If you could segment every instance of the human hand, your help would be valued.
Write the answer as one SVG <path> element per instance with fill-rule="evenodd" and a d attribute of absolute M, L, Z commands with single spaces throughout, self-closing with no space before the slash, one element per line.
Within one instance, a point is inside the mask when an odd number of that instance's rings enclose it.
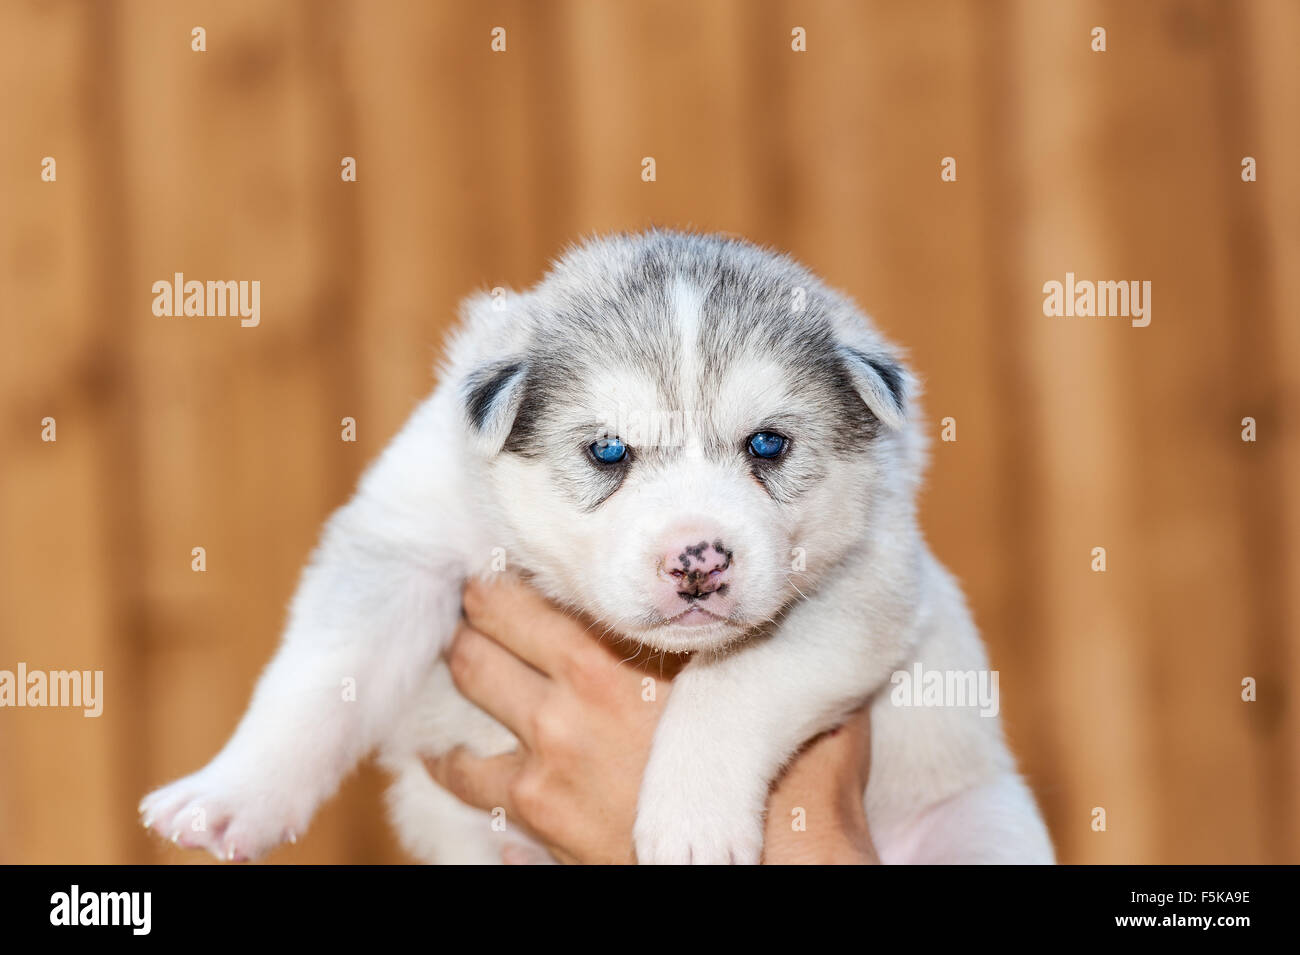
<path fill-rule="evenodd" d="M 490 584 L 473 581 L 464 590 L 465 615 L 448 655 L 454 681 L 465 696 L 506 725 L 521 741 L 515 753 L 479 759 L 461 748 L 427 762 L 433 778 L 467 804 L 486 809 L 500 807 L 565 863 L 633 863 L 632 833 L 641 779 L 661 711 L 671 689 L 671 679 L 687 658 L 652 653 L 614 636 L 596 637 L 591 626 L 559 610 L 522 582 L 509 577 Z M 816 738 L 798 755 L 772 789 L 765 839 L 764 862 L 876 862 L 861 804 L 869 764 L 870 735 L 866 708 L 840 729 Z M 519 850 L 508 849 L 504 862 L 533 861 Z M 806 829 L 793 827 L 794 810 L 802 808 Z"/>

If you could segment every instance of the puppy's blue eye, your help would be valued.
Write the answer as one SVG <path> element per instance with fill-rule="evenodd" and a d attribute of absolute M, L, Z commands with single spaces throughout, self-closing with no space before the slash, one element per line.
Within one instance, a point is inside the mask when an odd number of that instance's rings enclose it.
<path fill-rule="evenodd" d="M 627 449 L 623 442 L 617 438 L 601 438 L 590 445 L 589 451 L 595 460 L 603 464 L 613 464 L 623 460 L 627 453 Z"/>
<path fill-rule="evenodd" d="M 771 432 L 759 432 L 752 435 L 747 442 L 750 453 L 760 458 L 769 459 L 777 457 L 784 451 L 788 442 L 785 437 Z"/>

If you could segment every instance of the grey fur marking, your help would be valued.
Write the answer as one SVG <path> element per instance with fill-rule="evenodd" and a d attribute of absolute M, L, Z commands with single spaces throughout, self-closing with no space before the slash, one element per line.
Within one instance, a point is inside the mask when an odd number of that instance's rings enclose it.
<path fill-rule="evenodd" d="M 485 377 L 468 408 L 471 420 L 482 417 L 490 401 L 504 400 L 493 386 L 516 388 L 517 412 L 501 450 L 531 458 L 551 458 L 572 487 L 575 500 L 590 510 L 616 491 L 635 460 L 646 466 L 669 463 L 672 448 L 632 448 L 623 466 L 598 468 L 581 475 L 572 466 L 576 442 L 561 429 L 594 374 L 611 371 L 645 378 L 658 392 L 658 406 L 665 409 L 698 408 L 693 425 L 713 458 L 737 454 L 737 435 L 715 433 L 710 427 L 718 383 L 747 362 L 776 362 L 785 370 L 783 385 L 808 413 L 795 422 L 754 421 L 754 430 L 773 429 L 806 446 L 844 457 L 862 454 L 883 429 L 858 380 L 861 375 L 877 375 L 883 387 L 867 390 L 890 395 L 899 415 L 905 413 L 903 371 L 882 342 L 861 350 L 845 343 L 845 328 L 867 332 L 854 305 L 789 257 L 728 237 L 663 231 L 600 238 L 566 250 L 526 303 L 529 338 L 518 357 L 505 356 L 494 368 L 510 368 L 528 356 L 527 372 L 514 378 L 499 370 Z M 745 456 L 755 478 L 779 500 L 792 500 L 824 473 L 816 459 L 762 461 Z M 673 287 L 681 281 L 702 293 L 699 328 L 692 355 L 686 356 L 674 310 Z M 680 372 L 688 357 L 697 370 L 690 395 L 681 394 Z"/>

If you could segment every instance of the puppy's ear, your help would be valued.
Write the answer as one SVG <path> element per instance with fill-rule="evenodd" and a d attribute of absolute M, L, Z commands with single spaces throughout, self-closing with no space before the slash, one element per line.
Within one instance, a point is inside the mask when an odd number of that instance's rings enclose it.
<path fill-rule="evenodd" d="M 498 453 L 508 438 L 523 400 L 528 369 L 527 363 L 519 359 L 506 359 L 481 365 L 469 374 L 461 389 L 463 406 L 470 431 L 482 448 L 489 454 Z"/>
<path fill-rule="evenodd" d="M 858 394 L 876 417 L 888 428 L 898 430 L 904 426 L 908 412 L 908 399 L 911 382 L 909 374 L 897 360 L 885 353 L 870 354 L 856 348 L 840 345 L 839 350 L 840 356 Z"/>

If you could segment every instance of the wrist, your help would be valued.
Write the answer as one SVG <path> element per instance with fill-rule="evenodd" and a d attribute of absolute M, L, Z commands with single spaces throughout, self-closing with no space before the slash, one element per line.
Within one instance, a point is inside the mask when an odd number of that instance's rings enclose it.
<path fill-rule="evenodd" d="M 878 860 L 866 823 L 865 815 L 859 805 L 855 809 L 829 806 L 773 807 L 766 826 L 763 863 L 775 865 L 827 865 L 878 864 Z M 796 807 L 804 810 L 795 816 Z"/>

